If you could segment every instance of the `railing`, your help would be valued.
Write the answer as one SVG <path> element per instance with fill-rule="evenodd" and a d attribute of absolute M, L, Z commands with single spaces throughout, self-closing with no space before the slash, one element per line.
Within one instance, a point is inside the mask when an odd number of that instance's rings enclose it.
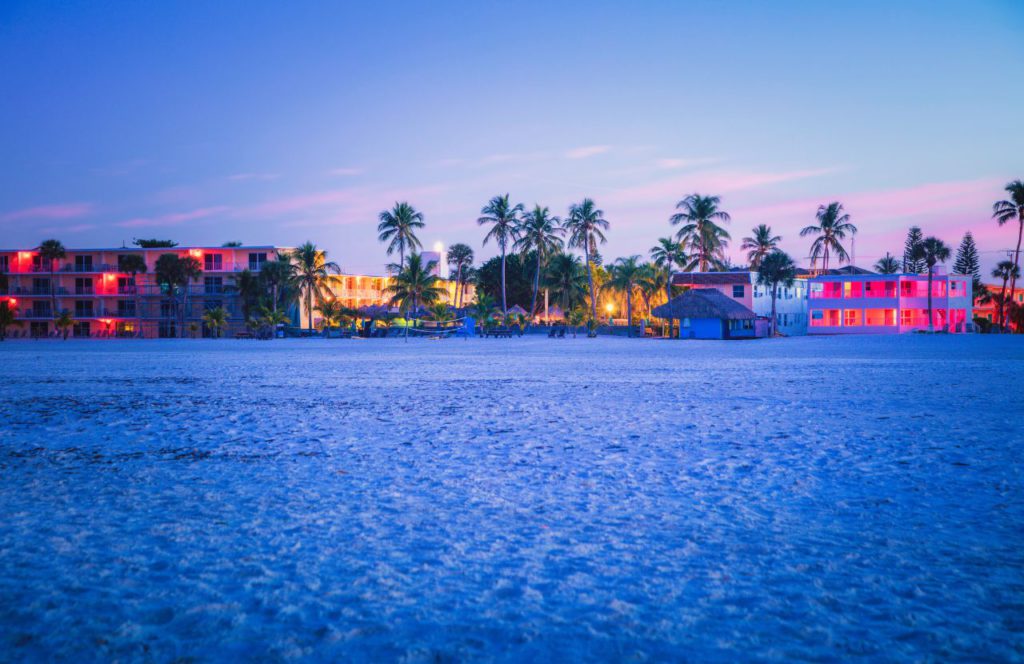
<path fill-rule="evenodd" d="M 15 287 L 11 294 L 40 296 L 63 295 L 67 295 L 68 293 L 67 289 L 63 287 L 48 288 L 24 287 Z"/>
<path fill-rule="evenodd" d="M 60 267 L 59 272 L 74 273 L 84 273 L 103 272 L 118 271 L 118 266 L 115 264 L 104 263 L 94 264 L 91 263 L 86 265 L 67 264 Z"/>

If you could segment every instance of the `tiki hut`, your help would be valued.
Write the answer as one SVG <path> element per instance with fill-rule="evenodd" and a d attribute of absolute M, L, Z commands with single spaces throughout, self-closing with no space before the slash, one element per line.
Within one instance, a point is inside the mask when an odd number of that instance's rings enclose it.
<path fill-rule="evenodd" d="M 758 316 L 751 310 L 715 289 L 694 289 L 683 293 L 665 304 L 654 308 L 652 313 L 659 318 L 677 320 L 680 332 L 680 338 L 697 339 L 732 339 L 755 338 L 763 335 L 765 325 L 758 325 Z"/>

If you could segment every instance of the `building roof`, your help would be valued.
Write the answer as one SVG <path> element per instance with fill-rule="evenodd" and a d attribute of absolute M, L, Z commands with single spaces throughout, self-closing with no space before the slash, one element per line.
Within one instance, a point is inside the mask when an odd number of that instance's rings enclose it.
<path fill-rule="evenodd" d="M 683 272 L 674 274 L 672 280 L 673 286 L 700 285 L 728 285 L 751 284 L 751 273 L 747 271 L 742 272 Z"/>
<path fill-rule="evenodd" d="M 741 304 L 714 289 L 692 289 L 674 298 L 666 304 L 654 308 L 652 312 L 656 317 L 678 319 L 689 318 L 693 319 L 712 318 L 731 320 L 744 320 L 758 318 L 755 313 Z"/>

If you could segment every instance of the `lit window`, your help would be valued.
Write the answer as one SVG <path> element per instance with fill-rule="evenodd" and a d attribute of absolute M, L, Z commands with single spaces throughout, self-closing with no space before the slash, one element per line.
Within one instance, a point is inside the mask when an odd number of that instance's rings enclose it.
<path fill-rule="evenodd" d="M 861 326 L 861 310 L 857 309 L 846 309 L 843 313 L 843 326 Z"/>

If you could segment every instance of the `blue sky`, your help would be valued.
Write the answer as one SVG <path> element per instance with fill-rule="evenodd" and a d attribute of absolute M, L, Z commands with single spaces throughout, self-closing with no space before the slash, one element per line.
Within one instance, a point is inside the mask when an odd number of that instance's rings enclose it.
<path fill-rule="evenodd" d="M 1024 4 L 1017 2 L 793 2 L 496 3 L 8 2 L 0 4 L 0 146 L 0 247 L 29 246 L 53 235 L 69 246 L 119 246 L 135 237 L 168 237 L 189 245 L 225 242 L 292 245 L 312 238 L 349 272 L 380 272 L 387 259 L 375 236 L 376 214 L 397 200 L 407 200 L 426 214 L 425 244 L 467 242 L 483 257 L 492 254 L 474 220 L 489 196 L 508 191 L 517 202 L 546 204 L 559 214 L 583 196 L 593 197 L 611 222 L 606 258 L 643 252 L 672 230 L 667 221 L 675 202 L 690 192 L 720 195 L 732 216 L 733 258 L 740 258 L 739 241 L 756 223 L 770 223 L 794 257 L 806 257 L 808 243 L 797 235 L 820 203 L 841 200 L 858 226 L 857 263 L 868 264 L 887 250 L 899 251 L 906 227 L 914 223 L 956 245 L 965 229 L 973 230 L 989 264 L 1016 239 L 1010 227 L 997 228 L 988 215 L 1005 182 L 1024 177 L 1024 85 Z"/>

